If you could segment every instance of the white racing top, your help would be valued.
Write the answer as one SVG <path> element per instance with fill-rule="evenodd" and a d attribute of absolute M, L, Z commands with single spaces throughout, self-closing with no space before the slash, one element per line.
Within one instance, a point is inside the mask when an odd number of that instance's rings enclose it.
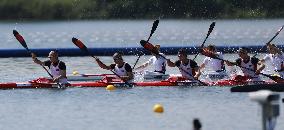
<path fill-rule="evenodd" d="M 153 65 L 155 70 L 153 71 L 160 72 L 164 73 L 166 70 L 166 61 L 167 63 L 166 59 L 160 56 L 161 57 L 157 58 L 154 56 L 152 56 L 147 62 L 148 64 Z M 166 56 L 162 53 L 158 53 L 161 55 L 165 57 Z"/>
<path fill-rule="evenodd" d="M 274 55 L 275 54 L 267 54 L 263 59 L 266 61 L 270 61 L 272 64 L 275 70 L 281 70 L 281 68 L 283 65 L 284 58 L 284 54 L 280 54 L 282 55 L 278 54 Z"/>
<path fill-rule="evenodd" d="M 283 53 L 281 54 L 275 54 L 277 55 L 272 54 L 268 54 L 263 58 L 265 61 L 269 61 L 271 62 L 273 67 L 275 71 L 279 73 L 279 74 L 283 79 L 284 75 L 284 71 L 282 69 L 284 66 L 284 62 L 283 64 L 284 60 L 284 55 Z"/>
<path fill-rule="evenodd" d="M 212 71 L 219 71 L 223 70 L 224 64 L 223 65 L 222 60 L 216 59 L 210 57 L 206 57 L 203 61 L 204 65 L 209 67 L 208 69 Z M 223 59 L 223 56 L 221 52 L 217 52 L 218 57 L 221 59 Z"/>

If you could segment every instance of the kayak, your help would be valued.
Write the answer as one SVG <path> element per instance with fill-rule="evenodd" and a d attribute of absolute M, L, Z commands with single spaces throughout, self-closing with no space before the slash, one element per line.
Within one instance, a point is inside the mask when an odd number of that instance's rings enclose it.
<path fill-rule="evenodd" d="M 270 84 L 257 84 L 249 85 L 229 86 L 231 87 L 230 91 L 233 92 L 250 92 L 264 89 L 279 92 L 284 92 L 284 84 L 280 84 L 272 83 Z M 202 86 L 199 82 L 185 81 L 173 82 L 167 81 L 154 81 L 150 82 L 140 82 L 132 83 L 130 84 L 136 87 L 158 87 L 169 86 L 167 87 L 174 86 L 185 86 L 187 87 Z M 0 89 L 31 89 L 36 88 L 34 89 L 41 88 L 54 88 L 58 89 L 60 87 L 55 83 L 38 83 L 23 82 L 19 83 L 0 83 Z M 123 82 L 111 82 L 107 83 L 102 81 L 96 81 L 94 82 L 78 82 L 72 83 L 67 87 L 105 87 L 109 85 L 113 85 L 116 87 L 130 87 Z"/>
<path fill-rule="evenodd" d="M 141 73 L 141 77 L 142 76 L 144 80 L 164 80 L 170 77 L 170 75 L 168 74 L 164 74 L 157 72 L 149 71 L 145 71 Z M 139 75 L 136 75 L 137 78 Z"/>
<path fill-rule="evenodd" d="M 154 81 L 165 80 L 172 76 L 182 76 L 179 74 L 163 74 L 155 72 L 147 71 L 143 71 L 145 72 L 135 73 L 135 78 L 138 79 L 143 79 L 145 81 Z M 73 75 L 67 75 L 68 82 L 69 81 L 97 81 L 102 79 L 106 76 L 114 76 L 114 74 L 75 74 Z M 224 78 L 228 76 L 225 74 L 216 73 L 211 72 L 213 73 L 208 73 L 206 74 L 206 78 L 210 78 L 210 79 L 215 81 L 216 80 L 224 79 Z M 43 78 L 52 79 L 49 77 L 45 77 Z"/>
<path fill-rule="evenodd" d="M 235 75 L 233 76 L 229 79 L 224 79 L 213 82 L 212 81 L 212 85 L 217 86 L 230 86 L 245 85 L 264 84 L 275 84 L 276 82 L 272 80 L 265 80 L 265 81 L 260 79 L 258 80 L 253 80 L 248 77 L 239 75 Z"/>
<path fill-rule="evenodd" d="M 69 81 L 97 81 L 102 79 L 106 76 L 114 76 L 114 74 L 76 74 L 74 75 L 67 75 L 68 82 Z M 146 71 L 143 73 L 136 73 L 135 76 L 138 80 L 140 77 L 144 79 L 142 80 L 164 80 L 170 77 L 170 75 L 168 74 L 162 74 L 154 72 Z M 49 77 L 45 77 L 43 78 L 52 79 Z M 173 75 L 172 73 L 171 75 Z"/>
<path fill-rule="evenodd" d="M 190 86 L 188 87 L 197 86 L 204 86 L 203 84 L 198 81 L 187 80 L 179 76 L 172 76 L 165 80 L 157 81 L 142 81 L 136 82 L 126 83 L 122 81 L 115 76 L 109 75 L 107 75 L 102 79 L 98 81 L 86 81 L 72 82 L 66 86 L 69 87 L 106 87 L 109 85 L 113 85 L 116 87 L 133 87 L 131 86 L 140 87 L 152 87 L 173 86 Z M 0 89 L 11 89 L 30 88 L 58 88 L 58 84 L 54 83 L 52 83 L 49 79 L 43 78 L 38 78 L 38 79 L 27 82 L 13 83 L 0 83 Z M 224 80 L 220 83 L 224 83 L 227 81 L 226 85 L 215 84 L 217 83 L 215 82 L 211 82 L 201 81 L 203 82 L 209 86 L 217 86 L 221 87 L 225 86 L 236 87 L 243 85 L 253 87 L 249 84 L 244 82 L 243 81 L 241 85 L 240 82 L 231 82 L 231 80 Z M 277 85 L 277 87 L 281 87 L 281 85 L 283 85 L 284 87 L 284 84 L 276 84 L 272 81 L 264 81 L 266 82 L 261 82 L 261 84 L 254 85 L 254 87 L 261 86 L 266 86 L 269 84 L 270 86 Z M 244 88 L 246 87 L 241 87 Z"/>
<path fill-rule="evenodd" d="M 224 79 L 228 78 L 229 77 L 227 73 L 225 71 L 219 72 L 213 71 L 210 71 L 203 73 L 203 77 L 204 75 L 207 79 L 211 79 L 213 81 Z"/>
<path fill-rule="evenodd" d="M 107 82 L 109 83 L 102 81 L 89 81 L 85 82 L 77 82 L 71 83 L 66 87 L 105 87 L 109 85 L 113 85 L 116 87 L 130 87 L 125 85 L 131 84 L 130 85 L 132 86 L 143 87 L 168 86 L 201 86 L 201 84 L 197 82 L 189 81 L 172 82 L 166 81 L 161 81 L 143 82 L 128 83 L 122 82 Z M 54 83 L 35 83 L 25 82 L 22 82 L 18 83 L 0 83 L 0 89 L 15 89 L 34 88 L 59 88 L 58 84 Z"/>
<path fill-rule="evenodd" d="M 35 83 L 25 82 L 22 82 L 18 83 L 0 83 L 0 89 L 17 89 L 32 88 L 59 88 L 59 86 L 55 83 Z"/>
<path fill-rule="evenodd" d="M 105 76 L 102 80 L 96 81 L 88 81 L 72 82 L 66 86 L 69 87 L 106 87 L 109 85 L 113 85 L 116 87 L 127 87 L 131 86 L 144 87 L 149 87 L 168 86 L 202 86 L 202 84 L 197 81 L 187 80 L 181 80 L 180 81 L 178 77 L 171 77 L 166 80 L 156 81 L 146 81 L 148 82 L 142 81 L 138 82 L 126 83 L 116 78 L 118 77 L 107 75 L 109 76 Z M 29 88 L 58 88 L 58 84 L 54 83 L 52 83 L 49 79 L 43 78 L 39 78 L 28 82 L 12 83 L 0 83 L 0 89 L 10 89 Z"/>
<path fill-rule="evenodd" d="M 102 79 L 106 76 L 114 76 L 114 74 L 77 74 L 75 75 L 67 75 L 68 82 L 69 81 L 97 81 Z M 44 77 L 44 78 L 48 79 L 52 79 L 49 77 Z"/>

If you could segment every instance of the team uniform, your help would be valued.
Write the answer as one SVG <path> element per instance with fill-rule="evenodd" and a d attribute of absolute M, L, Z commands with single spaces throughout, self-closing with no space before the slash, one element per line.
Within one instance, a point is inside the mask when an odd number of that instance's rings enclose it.
<path fill-rule="evenodd" d="M 241 69 L 244 75 L 244 80 L 251 81 L 261 81 L 260 77 L 258 76 L 260 75 L 255 74 L 255 72 L 257 69 L 257 65 L 259 61 L 259 59 L 254 57 L 251 57 L 249 61 L 246 63 L 240 58 L 236 59 L 236 62 L 238 66 L 242 66 Z M 242 68 L 243 67 L 245 68 Z M 246 68 L 248 69 L 245 69 Z M 249 69 L 251 70 L 248 70 Z"/>
<path fill-rule="evenodd" d="M 148 63 L 150 65 L 154 65 L 154 72 L 160 73 L 161 74 L 165 74 L 166 68 L 166 61 L 167 63 L 166 59 L 160 56 L 157 58 L 156 56 L 152 56 L 146 63 Z M 165 57 L 166 56 L 162 53 L 158 53 L 161 55 Z"/>
<path fill-rule="evenodd" d="M 209 67 L 209 71 L 210 72 L 206 73 L 209 78 L 214 79 L 221 79 L 227 76 L 227 74 L 225 70 L 225 66 L 224 61 L 223 61 L 215 58 L 207 57 L 203 60 L 204 65 Z M 220 52 L 218 52 L 216 53 L 218 58 L 223 59 L 222 53 Z"/>
<path fill-rule="evenodd" d="M 270 61 L 271 62 L 273 67 L 274 67 L 274 71 L 278 73 L 282 79 L 283 77 L 284 79 L 284 63 L 283 65 L 284 59 L 284 55 L 283 53 L 281 54 L 268 54 L 263 58 L 265 62 L 268 61 Z"/>
<path fill-rule="evenodd" d="M 115 73 L 116 74 L 120 76 L 127 76 L 127 72 L 131 72 L 132 74 L 132 69 L 130 65 L 129 65 L 126 61 L 122 67 L 117 67 L 119 66 L 115 64 L 111 64 L 110 66 L 111 68 Z"/>
<path fill-rule="evenodd" d="M 188 60 L 190 61 L 186 64 L 182 64 L 180 60 L 179 60 L 175 62 L 175 64 L 179 69 L 181 73 L 182 77 L 183 77 L 190 80 L 195 80 L 194 77 L 195 73 L 194 69 L 198 67 L 198 66 L 196 62 L 192 60 Z"/>
<path fill-rule="evenodd" d="M 44 66 L 48 66 L 49 68 L 49 70 L 51 74 L 53 77 L 57 77 L 60 76 L 60 70 L 66 70 L 66 66 L 65 63 L 59 60 L 56 64 L 51 64 L 53 63 L 49 60 L 45 61 L 44 62 Z M 59 81 L 60 84 L 68 84 L 68 81 L 66 77 L 62 78 L 60 78 Z"/>
<path fill-rule="evenodd" d="M 144 71 L 143 76 L 144 79 L 149 80 L 147 79 L 152 80 L 156 80 L 165 79 L 169 77 L 169 75 L 164 73 L 166 72 L 166 63 L 167 62 L 166 59 L 160 56 L 157 58 L 156 56 L 152 56 L 146 63 L 150 65 L 153 65 L 154 69 L 154 71 L 147 71 L 149 70 Z M 161 55 L 165 57 L 166 56 L 162 53 L 158 53 Z"/>

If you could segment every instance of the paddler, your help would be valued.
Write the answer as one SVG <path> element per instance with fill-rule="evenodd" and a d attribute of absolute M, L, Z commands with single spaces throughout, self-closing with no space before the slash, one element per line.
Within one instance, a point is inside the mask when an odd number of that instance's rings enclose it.
<path fill-rule="evenodd" d="M 207 76 L 212 79 L 221 79 L 227 76 L 227 74 L 225 68 L 224 60 L 219 60 L 222 59 L 223 59 L 223 54 L 221 52 L 217 52 L 216 48 L 215 46 L 210 44 L 206 47 L 202 49 L 205 50 L 211 54 L 216 56 L 217 57 L 221 59 L 212 58 L 207 56 L 203 61 L 203 62 L 200 66 L 200 71 L 204 70 L 205 67 L 208 68 L 209 72 L 207 71 L 206 71 Z"/>
<path fill-rule="evenodd" d="M 183 78 L 187 80 L 192 80 L 199 79 L 197 78 L 201 75 L 200 74 L 199 68 L 196 62 L 192 60 L 187 57 L 187 54 L 185 49 L 180 49 L 178 52 L 178 56 L 179 60 L 178 60 L 174 62 L 173 62 L 169 59 L 167 59 L 167 63 L 169 67 L 178 67 L 180 71 Z"/>
<path fill-rule="evenodd" d="M 275 44 L 270 43 L 268 44 L 267 45 L 267 49 L 269 54 L 268 54 L 262 59 L 261 60 L 262 63 L 266 63 L 264 62 L 269 61 L 271 62 L 275 72 L 278 73 L 281 78 L 284 78 L 284 55 L 282 51 L 278 48 L 277 47 Z"/>
<path fill-rule="evenodd" d="M 166 64 L 167 60 L 166 59 L 162 57 L 163 56 L 165 57 L 166 56 L 162 53 L 160 51 L 160 45 L 155 45 L 154 47 L 157 51 L 158 53 L 159 51 L 160 56 L 159 54 L 158 56 L 156 53 L 151 53 L 153 56 L 146 62 L 140 66 L 135 69 L 136 70 L 143 69 L 150 65 L 153 65 L 154 69 L 154 71 L 153 72 L 157 74 L 165 74 L 166 70 Z M 160 55 L 162 55 L 162 56 L 161 57 Z"/>
<path fill-rule="evenodd" d="M 114 63 L 109 65 L 110 66 L 105 65 L 98 57 L 95 57 L 95 59 L 99 66 L 104 69 L 109 70 L 114 70 L 112 71 L 116 74 L 115 75 L 119 76 L 120 79 L 126 82 L 130 82 L 132 81 L 134 77 L 133 75 L 131 66 L 126 62 L 125 63 L 122 57 L 122 54 L 117 52 L 113 56 Z"/>
<path fill-rule="evenodd" d="M 260 72 L 265 68 L 265 65 L 262 63 L 261 63 L 259 59 L 255 57 L 250 57 L 248 54 L 248 50 L 245 48 L 240 48 L 238 51 L 239 58 L 234 61 L 236 62 L 233 62 L 225 61 L 228 66 L 232 66 L 235 65 L 240 67 L 243 73 L 243 75 L 237 75 L 233 80 L 246 82 L 247 81 L 253 81 L 257 82 L 262 81 L 259 76 Z"/>
<path fill-rule="evenodd" d="M 57 82 L 63 85 L 68 85 L 68 83 L 66 73 L 66 66 L 64 62 L 58 59 L 58 55 L 57 51 L 50 51 L 50 52 L 48 56 L 49 60 L 47 60 L 43 62 L 38 59 L 34 53 L 32 53 L 32 58 L 34 62 L 34 63 L 39 64 L 43 66 L 48 66 L 49 68 L 50 73 L 53 77 L 53 82 Z"/>

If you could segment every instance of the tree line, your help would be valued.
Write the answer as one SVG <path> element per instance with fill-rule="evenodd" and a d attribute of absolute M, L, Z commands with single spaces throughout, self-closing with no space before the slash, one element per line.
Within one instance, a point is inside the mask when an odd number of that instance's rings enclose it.
<path fill-rule="evenodd" d="M 155 19 L 159 18 L 168 19 L 224 19 L 247 18 L 284 18 L 284 0 L 0 0 L 0 16 L 1 20 L 17 20 L 21 19 L 36 20 L 65 20 L 88 19 Z"/>

